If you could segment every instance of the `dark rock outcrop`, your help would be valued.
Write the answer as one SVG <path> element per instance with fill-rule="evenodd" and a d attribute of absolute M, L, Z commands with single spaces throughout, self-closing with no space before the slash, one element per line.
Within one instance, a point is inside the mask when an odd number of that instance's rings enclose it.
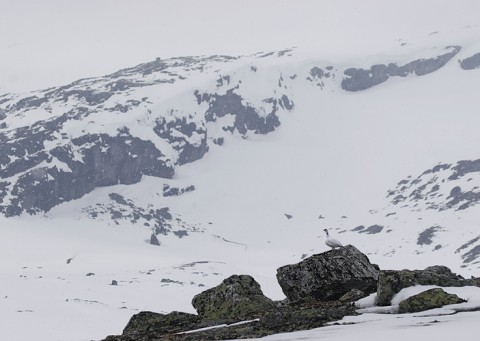
<path fill-rule="evenodd" d="M 442 227 L 435 225 L 425 230 L 419 234 L 417 241 L 417 245 L 428 245 L 432 244 L 433 240 L 433 239 L 438 231 L 442 231 Z"/>
<path fill-rule="evenodd" d="M 262 314 L 273 309 L 275 305 L 273 301 L 263 295 L 260 286 L 251 276 L 245 275 L 233 275 L 225 280 L 218 286 L 203 292 L 195 296 L 192 301 L 192 305 L 203 318 L 214 320 L 230 319 L 235 320 L 249 319 L 257 317 Z"/>
<path fill-rule="evenodd" d="M 344 73 L 346 77 L 342 81 L 341 85 L 344 90 L 351 91 L 358 91 L 367 89 L 374 86 L 382 83 L 388 80 L 389 76 L 387 72 L 387 66 L 383 64 L 376 64 L 378 65 L 373 65 L 370 69 L 354 68 L 345 69 Z"/>
<path fill-rule="evenodd" d="M 480 68 L 480 53 L 476 53 L 470 57 L 464 59 L 460 61 L 459 62 L 462 69 L 466 70 L 470 70 Z"/>
<path fill-rule="evenodd" d="M 198 103 L 209 102 L 209 108 L 205 114 L 205 118 L 207 122 L 214 122 L 219 118 L 229 115 L 234 115 L 235 119 L 232 127 L 224 127 L 225 130 L 237 131 L 244 136 L 248 131 L 252 131 L 256 134 L 267 134 L 273 131 L 281 125 L 277 113 L 280 102 L 282 107 L 288 106 L 291 110 L 294 104 L 285 96 L 280 99 L 270 98 L 263 99 L 263 102 L 271 106 L 271 111 L 264 116 L 259 115 L 258 110 L 254 107 L 244 103 L 245 101 L 239 94 L 235 93 L 236 88 L 232 88 L 224 94 L 202 94 L 195 92 Z"/>
<path fill-rule="evenodd" d="M 150 243 L 151 245 L 160 246 L 160 243 L 158 239 L 154 233 L 152 233 L 150 239 Z"/>
<path fill-rule="evenodd" d="M 460 298 L 456 295 L 447 293 L 441 288 L 436 288 L 434 289 L 427 290 L 416 295 L 412 296 L 405 300 L 400 302 L 398 313 L 408 313 L 419 312 L 427 310 L 441 307 L 445 305 L 463 303 L 467 301 Z"/>
<path fill-rule="evenodd" d="M 121 341 L 134 340 L 139 341 L 160 340 L 168 335 L 191 329 L 206 327 L 207 325 L 201 323 L 201 319 L 196 315 L 180 312 L 174 312 L 167 314 L 162 314 L 145 311 L 132 316 L 126 327 L 125 327 L 121 336 L 110 336 L 105 339 L 105 341 Z"/>
<path fill-rule="evenodd" d="M 284 293 L 290 301 L 295 301 L 309 298 L 321 301 L 330 301 L 337 300 L 344 295 L 353 289 L 357 289 L 362 291 L 367 294 L 375 292 L 377 288 L 378 271 L 376 267 L 370 263 L 369 258 L 353 246 L 349 245 L 348 246 L 312 256 L 297 264 L 284 266 L 277 270 L 277 279 Z"/>
<path fill-rule="evenodd" d="M 424 270 L 384 270 L 380 271 L 378 280 L 377 303 L 380 306 L 386 306 L 391 304 L 392 297 L 402 289 L 410 286 L 419 285 L 432 285 L 457 287 L 470 286 L 480 286 L 480 278 L 465 279 L 461 276 L 451 272 L 451 270 L 444 266 L 432 266 L 427 268 Z"/>
<path fill-rule="evenodd" d="M 480 159 L 474 160 L 461 160 L 454 164 L 439 164 L 432 168 L 425 171 L 417 177 L 410 177 L 400 181 L 394 189 L 388 191 L 387 197 L 391 197 L 392 204 L 396 205 L 400 204 L 404 207 L 416 207 L 420 204 L 426 208 L 440 211 L 449 210 L 464 210 L 480 203 L 480 194 L 476 185 L 470 178 L 480 173 Z M 449 191 L 449 195 L 444 195 L 445 191 Z"/>
<path fill-rule="evenodd" d="M 358 91 L 367 89 L 384 82 L 391 77 L 399 76 L 400 77 L 405 77 L 410 74 L 415 74 L 419 76 L 425 75 L 433 72 L 441 68 L 459 52 L 461 48 L 460 46 L 446 47 L 451 51 L 433 58 L 415 60 L 399 67 L 396 63 L 373 65 L 370 69 L 354 68 L 349 68 L 344 71 L 345 77 L 342 81 L 341 85 L 344 90 L 351 91 Z"/>
<path fill-rule="evenodd" d="M 70 144 L 52 149 L 45 157 L 45 166 L 32 169 L 23 173 L 11 187 L 11 193 L 15 196 L 9 203 L 0 205 L 0 211 L 7 216 L 19 215 L 23 211 L 32 214 L 43 211 L 47 211 L 61 203 L 80 198 L 97 187 L 121 184 L 131 184 L 138 183 L 144 175 L 171 178 L 174 173 L 174 166 L 164 161 L 163 155 L 152 142 L 129 136 L 118 136 L 114 137 L 104 134 L 98 135 L 87 135 L 72 140 Z M 57 159 L 63 166 L 47 165 L 53 158 Z M 81 153 L 82 157 L 78 160 L 75 153 Z M 9 171 L 8 166 L 4 171 Z"/>
<path fill-rule="evenodd" d="M 238 324 L 231 320 L 208 320 L 196 315 L 174 312 L 167 315 L 146 312 L 142 312 L 133 316 L 121 335 L 107 337 L 104 341 L 142 341 L 165 340 L 190 340 L 194 341 L 209 340 L 223 340 L 256 338 L 279 333 L 310 329 L 320 327 L 328 322 L 338 320 L 347 315 L 355 315 L 355 307 L 350 304 L 343 304 L 336 302 L 324 303 L 320 302 L 310 303 L 295 305 L 281 305 L 274 309 L 263 314 L 257 319 L 243 322 Z M 196 330 L 210 326 L 219 326 L 212 329 Z"/>
<path fill-rule="evenodd" d="M 351 230 L 359 233 L 372 234 L 376 234 L 382 232 L 382 231 L 384 228 L 383 226 L 375 224 L 368 227 L 366 229 L 364 225 L 362 225 L 358 226 Z"/>
<path fill-rule="evenodd" d="M 208 152 L 207 137 L 207 131 L 205 127 L 197 122 L 194 122 L 192 118 L 188 119 L 184 116 L 182 119 L 178 118 L 174 120 L 168 120 L 164 117 L 160 117 L 156 122 L 156 126 L 154 128 L 154 132 L 163 139 L 167 141 L 178 153 L 178 158 L 177 163 L 180 165 L 193 162 L 200 159 Z M 191 139 L 195 133 L 196 138 Z"/>

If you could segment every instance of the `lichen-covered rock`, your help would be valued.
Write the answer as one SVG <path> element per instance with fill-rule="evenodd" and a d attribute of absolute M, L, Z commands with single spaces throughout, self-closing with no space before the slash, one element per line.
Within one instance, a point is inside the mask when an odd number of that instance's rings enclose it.
<path fill-rule="evenodd" d="M 356 315 L 354 304 L 346 304 L 339 302 L 314 302 L 310 301 L 299 305 L 291 304 L 267 313 L 259 319 L 257 329 L 263 331 L 265 335 L 277 333 L 290 332 L 315 328 L 323 326 L 326 322 L 339 320 L 348 315 Z"/>
<path fill-rule="evenodd" d="M 353 246 L 349 245 L 348 246 L 320 254 L 314 255 L 297 264 L 283 266 L 277 270 L 277 279 L 284 293 L 290 301 L 294 301 L 311 298 L 321 301 L 328 301 L 337 300 L 344 295 L 353 289 L 357 289 L 362 291 L 367 294 L 375 292 L 377 288 L 378 271 L 365 255 Z"/>
<path fill-rule="evenodd" d="M 122 336 L 110 336 L 105 339 L 105 341 L 125 341 L 130 340 L 141 341 L 145 341 L 157 339 L 160 340 L 163 336 L 180 332 L 196 328 L 204 327 L 205 325 L 201 323 L 201 319 L 196 315 L 180 312 L 172 312 L 168 314 L 162 314 L 145 311 L 134 315 L 132 317 L 125 328 L 124 328 Z"/>
<path fill-rule="evenodd" d="M 195 296 L 192 301 L 192 304 L 200 316 L 207 319 L 217 320 L 222 319 L 231 319 L 236 320 L 247 319 L 257 317 L 261 314 L 273 309 L 275 306 L 274 302 L 265 296 L 261 290 L 260 286 L 251 276 L 245 275 L 233 275 L 225 280 L 218 286 L 205 291 Z"/>
<path fill-rule="evenodd" d="M 367 296 L 363 291 L 356 289 L 352 289 L 341 297 L 340 297 L 338 301 L 341 302 L 353 302 L 358 300 Z"/>
<path fill-rule="evenodd" d="M 419 312 L 427 310 L 441 307 L 445 305 L 461 303 L 467 302 L 464 299 L 460 298 L 456 295 L 447 293 L 441 288 L 435 288 L 420 293 L 416 295 L 412 296 L 405 300 L 400 302 L 399 307 L 399 313 L 408 313 Z"/>
<path fill-rule="evenodd" d="M 410 286 L 419 285 L 435 285 L 447 287 L 448 286 L 459 287 L 472 285 L 475 286 L 480 286 L 480 278 L 465 279 L 461 276 L 451 272 L 451 270 L 444 266 L 432 266 L 427 268 L 424 270 L 386 270 L 380 271 L 378 282 L 377 299 L 377 304 L 380 306 L 386 306 L 391 304 L 392 297 L 402 289 Z"/>
<path fill-rule="evenodd" d="M 104 341 L 140 341 L 163 340 L 179 340 L 186 341 L 243 339 L 252 338 L 257 338 L 278 333 L 310 329 L 323 326 L 327 322 L 339 320 L 348 315 L 355 315 L 355 307 L 350 304 L 343 304 L 336 302 L 310 302 L 299 304 L 282 306 L 270 311 L 266 312 L 257 319 L 240 324 L 225 326 L 223 321 L 215 321 L 203 319 L 194 315 L 179 313 L 173 313 L 166 315 L 144 312 L 134 315 L 121 336 L 108 336 Z M 199 329 L 213 325 L 222 327 L 208 329 Z"/>

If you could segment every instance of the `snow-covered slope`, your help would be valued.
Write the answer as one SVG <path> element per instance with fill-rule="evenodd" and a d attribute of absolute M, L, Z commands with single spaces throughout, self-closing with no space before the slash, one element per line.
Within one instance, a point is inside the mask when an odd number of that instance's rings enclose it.
<path fill-rule="evenodd" d="M 2 319 L 9 323 L 8 339 L 26 340 L 32 335 L 23 325 L 37 326 L 37 340 L 84 340 L 119 332 L 130 316 L 140 310 L 168 311 L 177 310 L 192 311 L 191 297 L 233 273 L 253 274 L 269 297 L 280 300 L 283 296 L 274 276 L 277 267 L 326 250 L 321 230 L 327 227 L 344 244 L 354 244 L 382 268 L 419 268 L 441 263 L 464 275 L 479 275 L 480 249 L 479 161 L 479 105 L 475 90 L 479 88 L 480 45 L 473 39 L 456 40 L 436 33 L 417 44 L 401 43 L 387 54 L 358 59 L 324 60 L 321 53 L 305 53 L 295 48 L 246 56 L 208 56 L 159 59 L 98 78 L 83 79 L 68 85 L 24 94 L 0 95 L 0 204 L 2 231 L 1 258 L 8 261 L 2 270 Z M 159 239 L 160 246 L 149 245 L 152 233 Z"/>

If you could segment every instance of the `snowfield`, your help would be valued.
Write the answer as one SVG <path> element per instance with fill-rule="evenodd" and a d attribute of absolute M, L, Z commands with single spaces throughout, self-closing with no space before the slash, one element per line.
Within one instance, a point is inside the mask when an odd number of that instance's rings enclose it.
<path fill-rule="evenodd" d="M 76 200 L 63 202 L 48 211 L 0 218 L 0 316 L 3 340 L 73 341 L 100 340 L 110 334 L 120 334 L 132 315 L 145 310 L 163 313 L 174 311 L 195 312 L 190 303 L 194 295 L 216 285 L 232 274 L 250 274 L 260 283 L 266 296 L 278 301 L 285 298 L 275 276 L 278 267 L 330 249 L 324 243 L 324 227 L 344 245 L 352 244 L 383 269 L 421 269 L 433 265 L 444 265 L 465 277 L 480 277 L 480 181 L 479 154 L 480 98 L 480 68 L 464 71 L 458 62 L 480 52 L 479 3 L 470 0 L 448 3 L 408 1 L 394 17 L 389 2 L 369 0 L 357 8 L 348 1 L 322 1 L 325 10 L 333 15 L 322 24 L 317 1 L 305 1 L 304 7 L 288 2 L 265 1 L 269 6 L 248 1 L 249 6 L 233 6 L 243 13 L 253 6 L 268 15 L 263 23 L 253 9 L 251 23 L 233 17 L 238 30 L 220 51 L 213 50 L 229 27 L 225 17 L 219 17 L 218 28 L 202 28 L 210 10 L 187 1 L 200 15 L 188 12 L 192 30 L 173 25 L 168 42 L 153 35 L 159 3 L 142 1 L 144 17 L 130 18 L 127 1 L 118 6 L 121 17 L 132 21 L 111 18 L 120 32 L 104 45 L 102 37 L 87 43 L 92 35 L 102 36 L 102 13 L 111 15 L 112 1 L 103 1 L 81 39 L 66 40 L 65 51 L 59 50 L 58 37 L 46 35 L 45 46 L 52 46 L 52 62 L 36 37 L 47 25 L 26 40 L 26 26 L 8 36 L 0 50 L 9 62 L 33 49 L 39 51 L 38 59 L 13 73 L 0 66 L 0 71 L 15 82 L 0 79 L 0 127 L 13 141 L 16 131 L 83 107 L 92 109 L 88 116 L 70 120 L 42 146 L 47 152 L 86 134 L 116 134 L 126 126 L 132 136 L 141 137 L 163 152 L 162 158 L 176 169 L 172 179 L 143 175 L 139 183 L 98 187 Z M 360 314 L 318 329 L 270 336 L 263 340 L 323 340 L 379 339 L 404 340 L 472 338 L 479 326 L 480 310 L 480 288 L 444 288 L 469 302 L 420 313 L 399 315 L 374 306 L 374 296 L 357 303 Z M 238 57 L 195 57 L 184 65 L 177 65 L 175 59 L 162 59 L 170 68 L 140 76 L 134 68 L 122 70 L 124 77 L 138 86 L 115 94 L 97 105 L 78 95 L 66 100 L 51 99 L 34 109 L 18 109 L 2 119 L 2 110 L 32 96 L 42 97 L 53 90 L 35 90 L 117 70 L 164 54 L 169 56 L 226 53 Z M 420 76 L 394 77 L 362 91 L 344 91 L 341 84 L 345 69 L 392 63 L 404 65 L 415 60 L 434 58 L 452 50 L 452 46 L 463 47 L 449 62 L 434 72 Z M 263 121 L 277 107 L 268 98 L 292 100 L 276 111 L 280 124 L 266 135 L 235 129 L 235 115 L 229 114 L 207 122 L 204 115 L 212 105 L 195 97 L 195 91 L 224 96 L 234 88 L 244 107 L 254 108 Z M 189 136 L 173 128 L 171 143 L 154 133 L 158 117 L 185 119 L 199 129 Z M 256 29 L 274 22 L 278 35 L 267 44 L 272 27 L 251 44 L 238 32 L 256 20 Z M 209 150 L 196 162 L 179 163 L 181 143 L 200 147 L 204 135 Z M 72 85 L 73 90 L 107 91 L 112 75 L 84 79 Z M 145 215 L 168 207 L 168 228 L 158 234 Z M 73 52 L 84 47 L 99 52 L 98 66 L 83 52 L 85 66 L 74 56 L 67 64 L 68 45 Z M 70 167 L 55 157 L 33 168 L 52 167 L 68 172 Z M 428 288 L 416 287 L 403 289 L 396 297 L 397 302 Z M 180 9 L 172 0 L 160 15 L 165 21 Z M 326 42 L 322 49 L 318 40 L 301 34 L 318 28 Z M 332 77 L 315 77 L 313 67 L 332 67 Z M 55 2 L 50 0 L 44 9 L 34 8 L 46 18 L 54 14 Z M 353 26 L 333 25 L 341 12 L 345 21 L 358 24 L 358 37 Z M 15 4 L 5 22 L 12 24 L 22 7 Z M 227 10 L 220 2 L 209 1 L 214 15 Z M 467 170 L 455 178 L 456 166 L 461 161 L 468 161 Z M 14 185 L 25 171 L 0 179 Z M 72 18 L 72 27 L 84 27 L 71 11 L 59 5 Z M 83 163 L 83 150 L 72 149 L 72 159 Z M 16 198 L 10 186 L 0 206 Z M 152 232 L 156 233 L 161 246 L 149 245 Z M 293 15 L 294 23 L 285 26 L 287 12 Z M 134 41 L 142 31 L 147 35 L 141 44 Z M 165 195 L 173 187 L 181 190 L 179 195 Z M 377 12 L 380 22 L 366 20 Z M 128 99 L 137 104 L 124 111 Z M 49 69 L 57 60 L 58 74 Z M 114 44 L 122 41 L 121 31 L 128 46 Z M 1 9 L 13 5 L 0 0 Z M 16 161 L 14 154 L 8 156 L 10 164 Z M 189 43 L 198 49 L 184 50 Z M 38 22 L 32 11 L 27 16 Z M 22 80 L 31 74 L 32 82 Z M 58 35 L 69 35 L 67 28 Z M 400 193 L 405 199 L 394 201 Z"/>

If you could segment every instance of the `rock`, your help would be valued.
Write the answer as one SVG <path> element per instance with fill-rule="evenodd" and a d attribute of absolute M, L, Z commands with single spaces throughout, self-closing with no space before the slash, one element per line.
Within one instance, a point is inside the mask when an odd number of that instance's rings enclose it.
<path fill-rule="evenodd" d="M 279 333 L 310 329 L 320 327 L 328 322 L 342 319 L 345 315 L 356 315 L 355 306 L 349 302 L 365 294 L 358 290 L 350 290 L 344 297 L 344 302 L 321 302 L 311 298 L 299 300 L 292 302 L 288 299 L 275 303 L 263 295 L 259 284 L 249 275 L 233 275 L 223 281 L 220 285 L 195 296 L 192 303 L 199 315 L 175 312 L 166 315 L 149 312 L 142 312 L 133 316 L 125 328 L 122 335 L 106 337 L 105 341 L 139 341 L 162 340 L 218 340 L 256 338 Z M 343 251 L 345 259 L 354 258 L 354 254 L 358 253 L 357 258 L 367 258 L 352 246 Z M 340 250 L 327 252 L 339 258 Z M 215 328 L 203 329 L 212 326 L 219 326 Z M 234 324 L 240 321 L 246 321 L 241 324 Z"/>
<path fill-rule="evenodd" d="M 427 310 L 441 307 L 445 305 L 463 303 L 467 301 L 461 298 L 456 295 L 447 293 L 441 288 L 435 288 L 420 293 L 416 295 L 412 296 L 405 300 L 400 302 L 399 307 L 399 313 L 408 313 L 419 312 Z"/>
<path fill-rule="evenodd" d="M 158 239 L 154 233 L 152 233 L 150 239 L 150 244 L 153 245 L 160 246 L 160 243 Z"/>
<path fill-rule="evenodd" d="M 130 341 L 134 340 L 138 341 L 157 340 L 163 339 L 162 336 L 169 336 L 173 334 L 193 329 L 207 327 L 208 325 L 202 322 L 200 318 L 196 315 L 180 312 L 172 312 L 168 314 L 162 314 L 146 311 L 144 311 L 132 316 L 126 327 L 125 327 L 121 336 L 108 336 L 104 341 Z"/>
<path fill-rule="evenodd" d="M 328 301 L 337 300 L 344 295 L 353 289 L 357 289 L 362 291 L 366 294 L 375 292 L 377 287 L 378 271 L 370 262 L 367 256 L 362 253 L 353 246 L 349 245 L 348 246 L 312 256 L 296 264 L 284 266 L 277 270 L 277 279 L 284 293 L 290 301 L 294 301 L 311 298 L 321 301 Z"/>
<path fill-rule="evenodd" d="M 246 275 L 233 275 L 225 280 L 218 286 L 203 292 L 195 296 L 192 301 L 192 304 L 200 316 L 207 319 L 229 319 L 238 320 L 254 318 L 267 311 L 272 310 L 275 306 L 274 302 L 265 296 L 264 296 L 259 284 L 250 276 Z"/>
<path fill-rule="evenodd" d="M 480 53 L 476 53 L 470 57 L 464 59 L 460 61 L 459 60 L 461 68 L 465 70 L 471 70 L 475 69 L 480 68 Z"/>
<path fill-rule="evenodd" d="M 322 327 L 326 322 L 338 320 L 342 319 L 345 315 L 355 315 L 355 307 L 350 304 L 345 304 L 338 302 L 314 302 L 310 301 L 299 305 L 291 304 L 279 309 L 269 312 L 259 319 L 259 329 L 268 330 L 270 334 L 296 331 Z"/>
<path fill-rule="evenodd" d="M 345 77 L 342 81 L 341 85 L 344 90 L 351 91 L 357 91 L 364 90 L 384 82 L 388 80 L 389 76 L 387 70 L 387 66 L 383 64 L 373 65 L 370 69 L 354 68 L 349 68 L 344 71 Z"/>
<path fill-rule="evenodd" d="M 112 280 L 111 285 L 113 286 L 117 286 L 118 284 L 119 283 L 115 280 Z"/>
<path fill-rule="evenodd" d="M 363 291 L 357 289 L 353 289 L 351 290 L 341 297 L 340 297 L 338 301 L 343 302 L 353 302 L 358 300 L 367 296 Z"/>
<path fill-rule="evenodd" d="M 36 138 L 32 143 L 37 148 L 35 160 L 26 158 L 30 146 L 13 141 L 0 145 L 0 158 L 12 149 L 18 149 L 19 164 L 10 163 L 0 167 L 0 178 L 7 178 L 21 172 L 15 182 L 10 185 L 10 192 L 16 194 L 6 207 L 4 202 L 0 204 L 0 211 L 7 216 L 13 216 L 18 215 L 25 211 L 30 214 L 45 212 L 62 203 L 80 198 L 98 187 L 110 186 L 120 184 L 128 185 L 138 183 L 144 175 L 166 178 L 172 178 L 174 174 L 174 167 L 165 157 L 161 151 L 150 141 L 131 136 L 110 136 L 106 134 L 87 134 L 80 137 L 72 139 L 69 144 L 62 146 L 57 146 L 47 152 L 42 149 L 44 144 L 51 137 L 33 135 L 23 141 L 31 141 Z M 66 169 L 60 169 L 55 165 L 54 158 L 66 165 Z M 0 198 L 7 193 L 7 187 L 4 191 L 0 191 Z M 77 159 L 76 153 L 80 153 L 83 157 Z"/>
<path fill-rule="evenodd" d="M 352 304 L 347 305 L 336 302 L 323 303 L 319 302 L 311 302 L 298 305 L 285 305 L 264 313 L 258 319 L 241 324 L 225 326 L 219 328 L 200 330 L 196 332 L 182 333 L 210 326 L 219 326 L 227 321 L 218 321 L 207 320 L 195 315 L 175 312 L 167 315 L 144 312 L 135 315 L 130 321 L 121 336 L 109 336 L 104 341 L 139 341 L 162 340 L 223 340 L 234 339 L 257 338 L 278 333 L 310 329 L 323 326 L 327 322 L 339 320 L 348 315 L 355 315 L 355 308 Z"/>
<path fill-rule="evenodd" d="M 435 225 L 425 230 L 419 234 L 417 241 L 417 245 L 429 245 L 433 243 L 433 239 L 438 231 L 442 231 L 441 227 L 437 225 Z"/>
<path fill-rule="evenodd" d="M 451 270 L 444 266 L 432 266 L 427 268 L 424 270 L 382 270 L 379 274 L 377 296 L 377 304 L 380 306 L 386 306 L 391 304 L 392 297 L 402 289 L 410 286 L 419 285 L 435 285 L 447 287 L 448 286 L 459 287 L 472 285 L 475 286 L 480 286 L 480 278 L 465 279 L 461 276 L 451 272 Z"/>
<path fill-rule="evenodd" d="M 196 328 L 199 324 L 200 318 L 196 315 L 180 312 L 172 312 L 168 314 L 160 314 L 152 312 L 140 312 L 132 317 L 123 331 L 123 336 L 139 339 L 140 336 L 156 334 L 157 335 L 176 333 Z"/>
<path fill-rule="evenodd" d="M 208 102 L 209 108 L 205 115 L 206 122 L 213 122 L 222 117 L 228 115 L 232 115 L 235 117 L 233 125 L 229 129 L 236 130 L 242 135 L 246 135 L 248 131 L 252 131 L 256 134 L 267 134 L 273 131 L 280 126 L 280 121 L 277 112 L 279 110 L 277 103 L 281 102 L 284 106 L 286 102 L 290 108 L 293 108 L 293 103 L 287 99 L 281 99 L 269 98 L 263 99 L 265 107 L 271 107 L 266 110 L 266 115 L 259 115 L 258 109 L 253 107 L 240 95 L 234 92 L 238 89 L 233 87 L 224 94 L 200 94 L 196 91 L 195 95 L 199 104 L 202 102 Z"/>
<path fill-rule="evenodd" d="M 461 50 L 461 46 L 451 46 L 446 48 L 447 52 L 436 57 L 427 59 L 421 58 L 400 66 L 394 63 L 384 64 L 377 64 L 372 66 L 368 69 L 358 68 L 349 68 L 344 71 L 345 76 L 341 83 L 342 89 L 349 91 L 358 91 L 367 89 L 387 81 L 391 77 L 405 77 L 411 74 L 415 74 L 418 76 L 422 76 L 434 72 L 442 67 Z M 473 63 L 468 62 L 469 65 Z"/>

